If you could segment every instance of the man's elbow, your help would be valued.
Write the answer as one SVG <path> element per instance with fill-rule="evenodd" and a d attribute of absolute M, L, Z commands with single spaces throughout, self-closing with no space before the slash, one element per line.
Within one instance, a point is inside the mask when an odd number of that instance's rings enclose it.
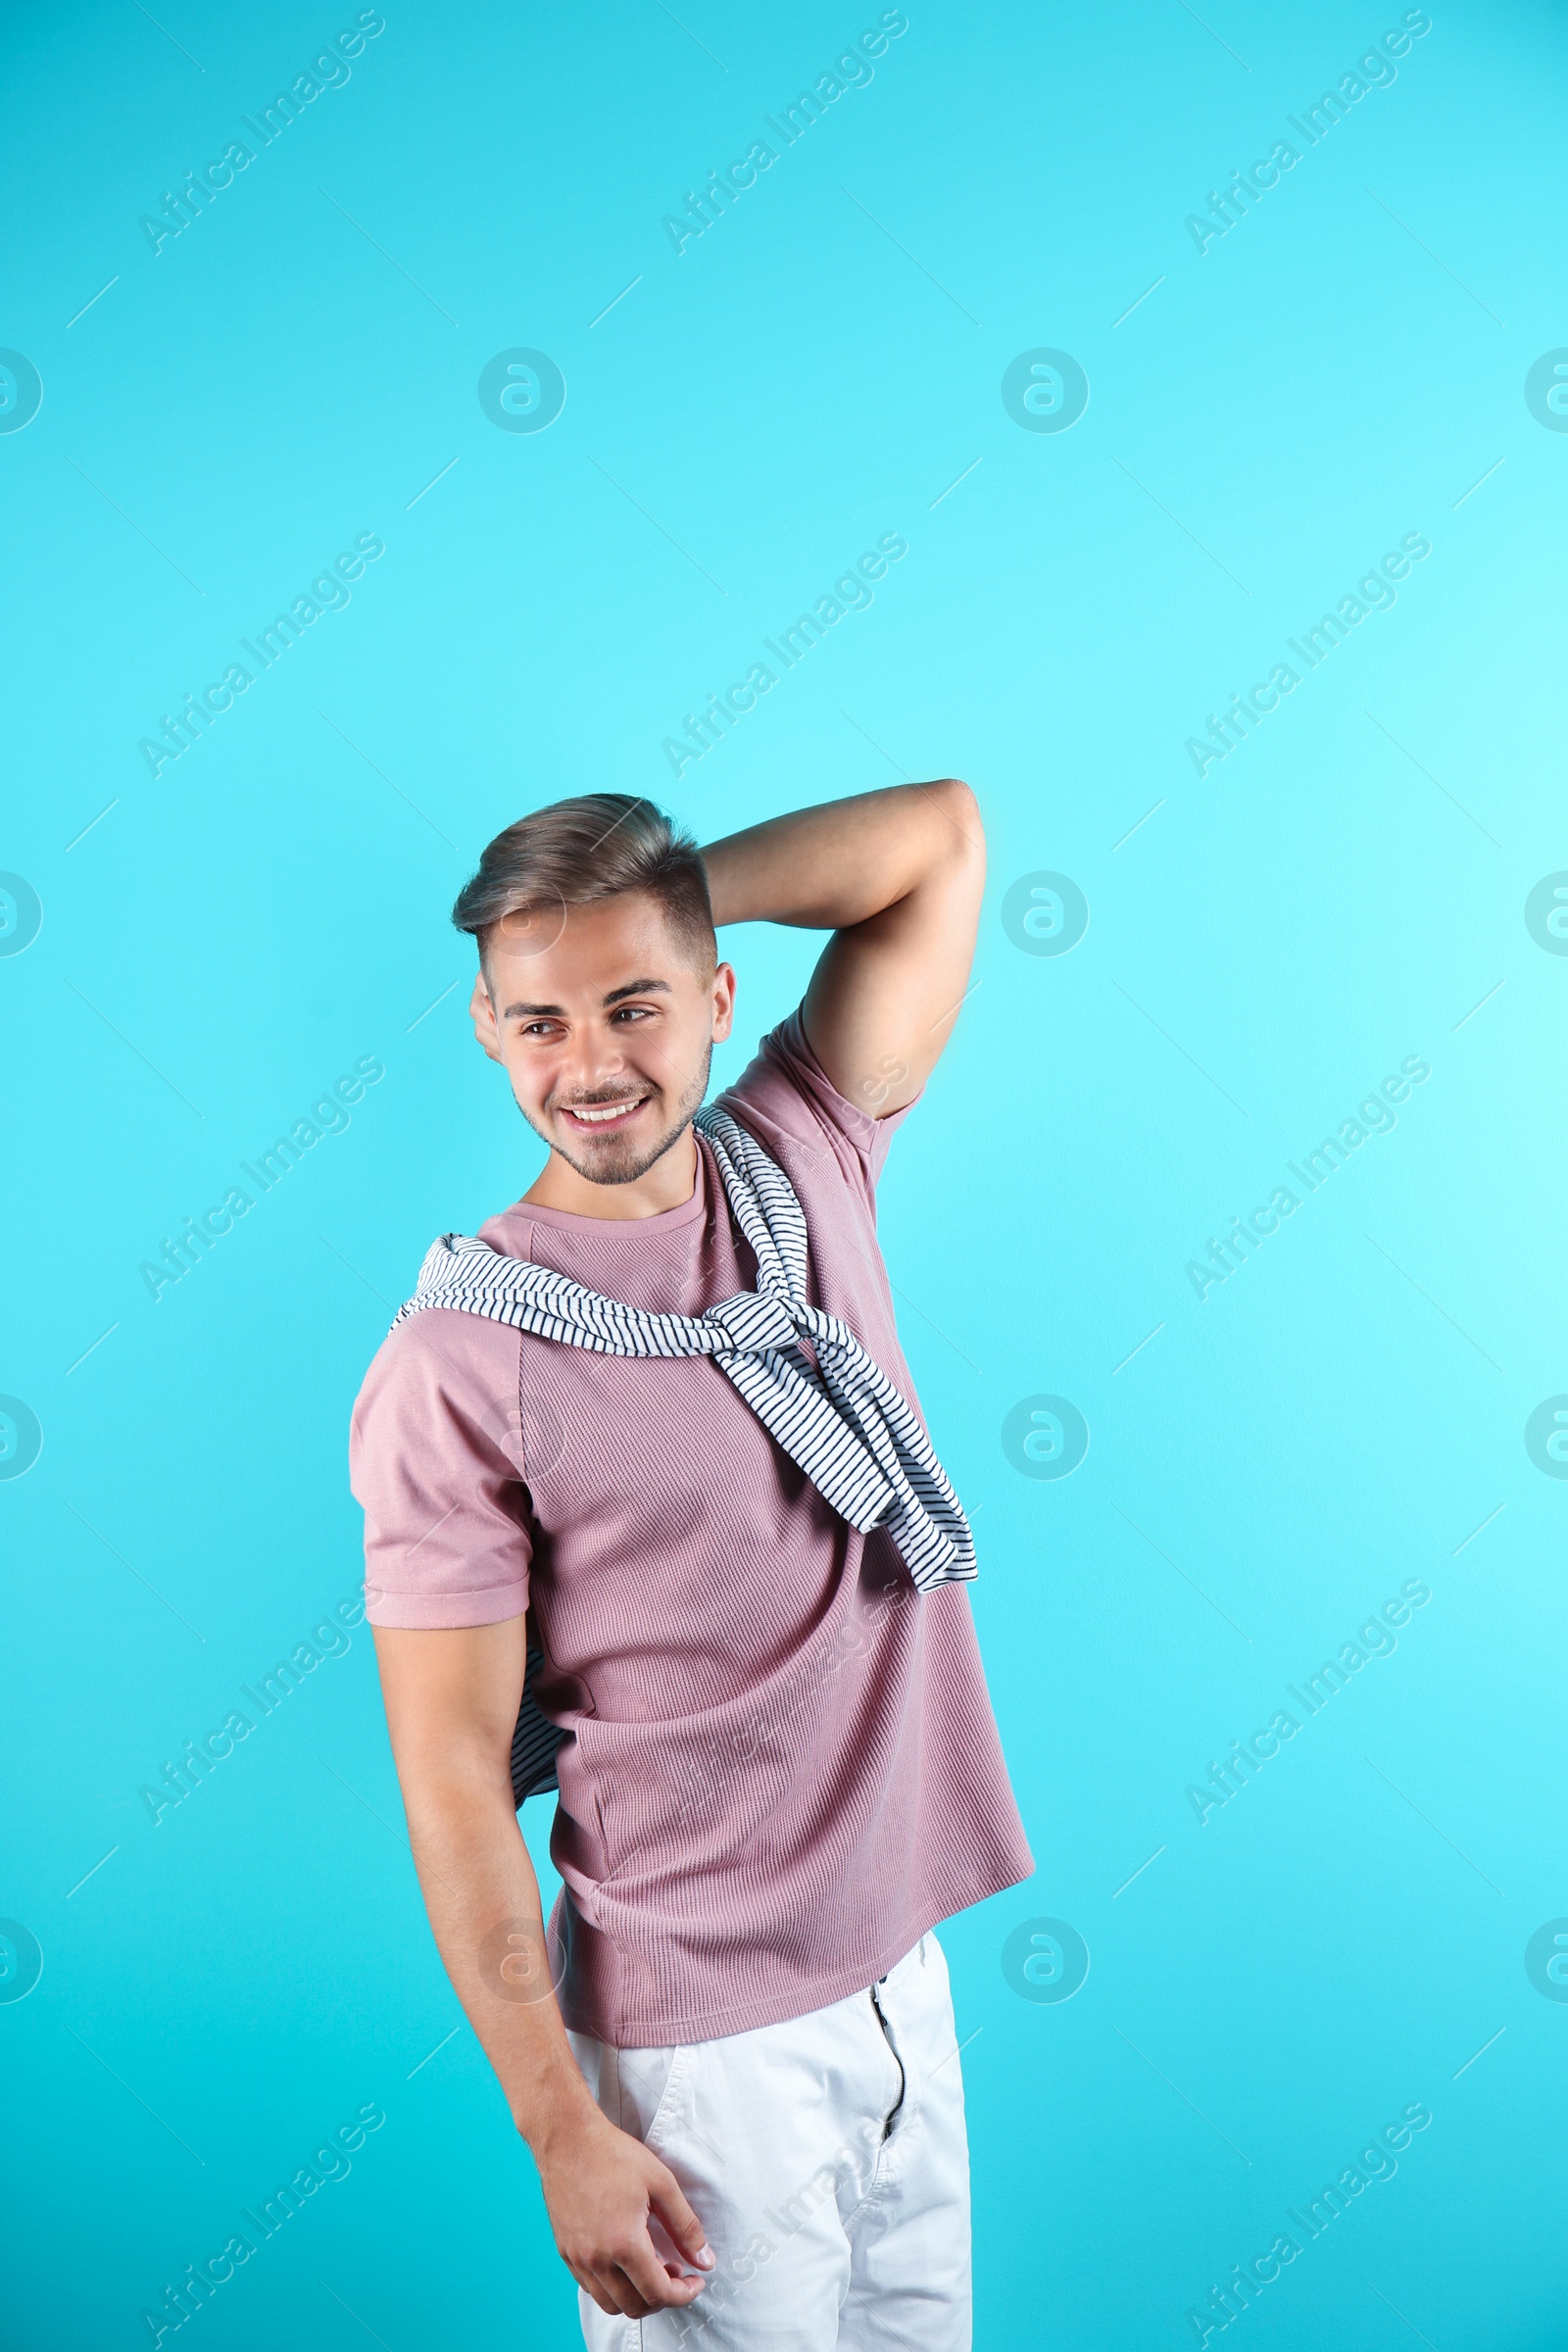
<path fill-rule="evenodd" d="M 961 779 L 950 777 L 938 781 L 928 789 L 935 793 L 950 831 L 946 832 L 945 847 L 965 861 L 974 860 L 983 871 L 986 850 L 984 827 L 978 799 L 972 787 Z"/>
<path fill-rule="evenodd" d="M 469 1730 L 440 1738 L 407 1737 L 395 1745 L 394 1758 L 406 1814 L 412 1828 L 445 1829 L 498 1803 L 511 1808 L 510 1740 L 487 1738 Z"/>

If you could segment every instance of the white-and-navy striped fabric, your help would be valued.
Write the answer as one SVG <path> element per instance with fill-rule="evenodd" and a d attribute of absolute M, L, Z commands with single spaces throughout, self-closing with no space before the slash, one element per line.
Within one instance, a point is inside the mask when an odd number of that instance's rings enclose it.
<path fill-rule="evenodd" d="M 713 1150 L 733 1215 L 758 1261 L 758 1286 L 692 1317 L 634 1309 L 547 1267 L 510 1257 L 473 1237 L 444 1234 L 427 1252 L 414 1297 L 401 1308 L 392 1328 L 416 1311 L 438 1306 L 474 1313 L 566 1345 L 627 1357 L 711 1356 L 779 1444 L 843 1518 L 862 1533 L 885 1526 L 919 1591 L 976 1575 L 973 1540 L 967 1518 L 912 1408 L 872 1360 L 849 1325 L 807 1300 L 808 1240 L 804 1211 L 786 1174 L 728 1113 L 712 1106 L 694 1120 Z M 808 1338 L 816 1357 L 815 1371 L 796 1343 Z"/>

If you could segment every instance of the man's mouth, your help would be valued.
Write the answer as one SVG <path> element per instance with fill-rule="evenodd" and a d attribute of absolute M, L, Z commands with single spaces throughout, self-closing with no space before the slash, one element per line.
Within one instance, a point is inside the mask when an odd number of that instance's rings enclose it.
<path fill-rule="evenodd" d="M 582 1132 L 599 1134 L 615 1131 L 627 1125 L 649 1099 L 646 1095 L 621 1099 L 612 1103 L 561 1105 L 558 1114 L 571 1126 Z"/>

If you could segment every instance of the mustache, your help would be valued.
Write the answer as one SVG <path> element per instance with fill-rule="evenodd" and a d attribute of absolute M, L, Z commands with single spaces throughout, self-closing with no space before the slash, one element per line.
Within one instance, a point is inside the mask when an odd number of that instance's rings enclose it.
<path fill-rule="evenodd" d="M 616 1094 L 601 1093 L 569 1100 L 556 1098 L 549 1106 L 554 1109 L 565 1108 L 576 1109 L 607 1107 L 639 1100 L 658 1091 L 652 1084 L 646 1087 Z"/>

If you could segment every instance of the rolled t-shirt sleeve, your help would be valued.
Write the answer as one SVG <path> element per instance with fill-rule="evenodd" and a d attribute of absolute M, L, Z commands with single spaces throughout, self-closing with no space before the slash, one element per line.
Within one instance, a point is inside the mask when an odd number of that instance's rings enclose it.
<path fill-rule="evenodd" d="M 437 1307 L 409 1318 L 389 1334 L 370 1366 L 354 1408 L 350 1436 L 350 1485 L 365 1512 L 366 1612 L 369 1624 L 416 1629 L 451 1629 L 504 1622 L 527 1611 L 531 1550 L 517 1444 L 517 1334 Z"/>

